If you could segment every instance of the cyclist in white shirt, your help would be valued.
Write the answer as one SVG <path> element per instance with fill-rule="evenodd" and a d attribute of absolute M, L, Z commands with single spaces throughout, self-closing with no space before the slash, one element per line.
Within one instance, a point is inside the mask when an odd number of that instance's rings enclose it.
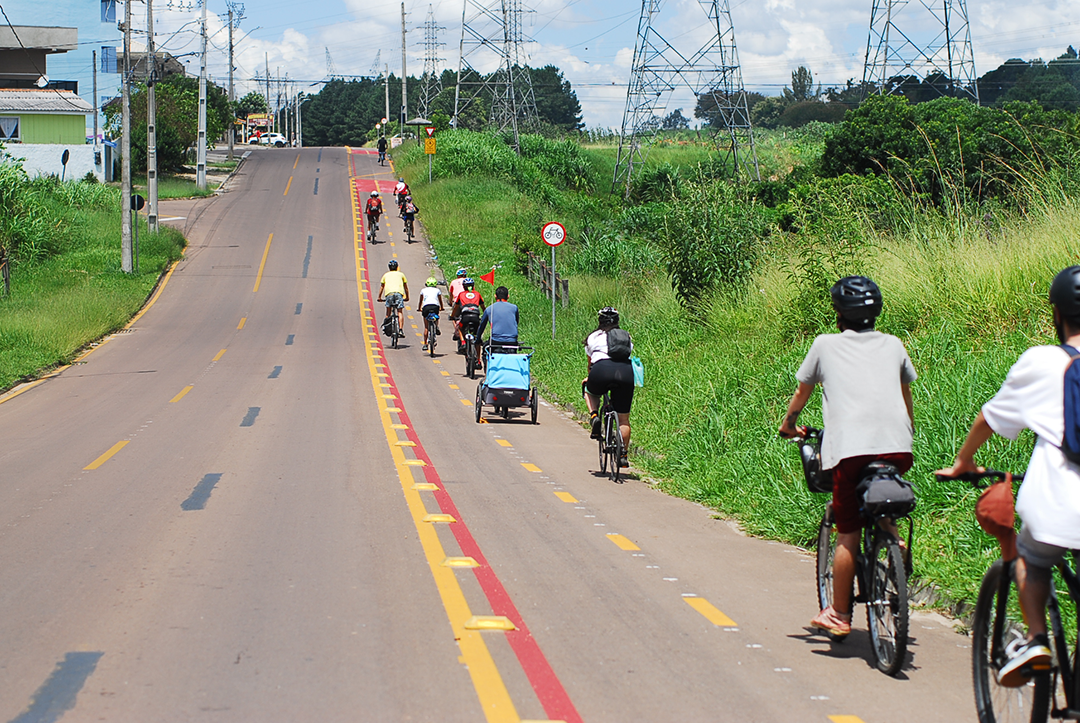
<path fill-rule="evenodd" d="M 429 277 L 425 283 L 425 287 L 420 291 L 417 309 L 421 313 L 426 325 L 427 318 L 430 314 L 444 311 L 443 298 L 441 293 L 437 286 L 438 282 L 434 277 Z M 422 350 L 426 351 L 428 347 L 426 335 Z M 436 322 L 436 334 L 442 334 L 438 327 L 438 322 Z"/>
<path fill-rule="evenodd" d="M 1004 686 L 1024 686 L 1036 670 L 1047 670 L 1052 659 L 1046 632 L 1046 611 L 1053 568 L 1069 549 L 1080 549 L 1080 466 L 1067 460 L 1061 449 L 1064 432 L 1064 374 L 1072 359 L 1069 353 L 1060 347 L 1038 346 L 1028 349 L 1011 368 L 999 392 L 983 406 L 951 468 L 939 471 L 940 475 L 950 477 L 977 470 L 973 455 L 995 433 L 1014 440 L 1024 428 L 1033 430 L 1038 438 L 1018 494 L 1016 510 L 1022 521 L 1015 572 L 1021 610 L 1029 631 L 1026 641 L 1010 645 L 1007 651 L 1009 658 L 998 672 L 999 683 Z M 1049 298 L 1053 308 L 1053 323 L 1060 343 L 1080 350 L 1080 265 L 1062 270 L 1051 283 Z"/>

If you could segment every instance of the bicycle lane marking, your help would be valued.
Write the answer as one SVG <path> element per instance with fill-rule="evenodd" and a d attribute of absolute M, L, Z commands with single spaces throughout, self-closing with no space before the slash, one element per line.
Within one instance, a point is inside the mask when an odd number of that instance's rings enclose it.
<path fill-rule="evenodd" d="M 383 398 L 399 396 L 389 368 L 375 361 L 376 352 L 383 353 L 382 340 L 375 332 L 373 319 L 377 317 L 374 299 L 364 288 L 365 271 L 367 267 L 366 245 L 360 232 L 357 208 L 361 194 L 360 183 L 350 179 L 354 216 L 355 253 L 359 300 L 363 319 L 369 369 L 387 440 L 412 515 L 452 627 L 458 640 L 479 698 L 489 721 L 519 720 L 505 685 L 479 632 L 466 629 L 466 623 L 472 616 L 452 568 L 443 564 L 447 557 L 430 522 L 423 522 L 429 516 L 414 482 L 412 467 L 420 466 L 427 484 L 421 489 L 434 492 L 441 513 L 453 520 L 450 528 L 464 556 L 476 561 L 475 574 L 495 616 L 507 617 L 516 629 L 505 633 L 539 701 L 550 718 L 570 723 L 582 721 L 507 592 L 486 560 L 441 481 L 407 415 L 398 401 Z M 396 431 L 403 427 L 416 459 L 406 459 Z M 392 424 L 391 411 L 398 416 L 400 424 Z"/>

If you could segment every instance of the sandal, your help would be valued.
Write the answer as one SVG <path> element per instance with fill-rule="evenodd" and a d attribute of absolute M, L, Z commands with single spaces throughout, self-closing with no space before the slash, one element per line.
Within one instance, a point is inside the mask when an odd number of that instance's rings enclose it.
<path fill-rule="evenodd" d="M 820 612 L 810 623 L 810 627 L 826 633 L 835 639 L 842 639 L 851 633 L 851 613 L 845 614 L 838 613 L 831 605 Z"/>

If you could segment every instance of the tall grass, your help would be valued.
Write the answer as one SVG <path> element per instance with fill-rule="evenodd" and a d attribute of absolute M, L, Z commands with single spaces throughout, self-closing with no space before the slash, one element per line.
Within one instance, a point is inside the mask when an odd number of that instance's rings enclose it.
<path fill-rule="evenodd" d="M 681 308 L 666 273 L 645 267 L 657 247 L 641 237 L 614 238 L 619 211 L 595 225 L 600 231 L 574 239 L 577 256 L 561 261 L 570 272 L 571 307 L 557 312 L 558 338 L 550 339 L 551 303 L 512 269 L 514 254 L 511 241 L 531 220 L 554 212 L 502 179 L 443 179 L 427 186 L 418 166 L 404 169 L 424 212 L 424 221 L 445 271 L 462 264 L 481 271 L 502 263 L 495 279 L 508 287 L 521 309 L 522 338 L 537 348 L 532 369 L 547 397 L 577 407 L 585 361 L 580 342 L 595 325 L 595 309 L 609 304 L 619 308 L 646 367 L 646 387 L 636 395 L 632 419 L 634 464 L 671 493 L 712 506 L 718 513 L 738 519 L 748 532 L 807 546 L 814 540 L 823 499 L 806 491 L 795 450 L 775 433 L 796 384 L 794 374 L 816 334 L 833 331 L 824 279 L 855 271 L 876 278 L 883 290 L 886 306 L 878 327 L 903 339 L 920 376 L 915 385 L 915 467 L 909 476 L 920 486 L 914 551 L 916 574 L 956 600 L 973 601 L 980 575 L 996 554 L 993 540 L 977 529 L 972 512 L 976 493 L 963 484 L 937 483 L 930 472 L 950 463 L 978 409 L 998 388 L 1011 364 L 1030 344 L 1053 342 L 1045 294 L 1052 274 L 1080 256 L 1080 207 L 1070 201 L 1030 206 L 1024 215 L 995 212 L 992 221 L 961 208 L 939 213 L 896 197 L 893 220 L 886 224 L 875 211 L 849 217 L 854 236 L 813 222 L 814 209 L 835 219 L 852 191 L 841 181 L 832 181 L 804 199 L 798 233 L 772 235 L 740 294 L 708 294 L 689 315 Z M 1023 471 L 1033 445 L 1033 436 L 1023 435 L 1016 443 L 994 438 L 979 456 L 982 464 Z M 820 423 L 820 394 L 816 394 L 802 419 Z"/>

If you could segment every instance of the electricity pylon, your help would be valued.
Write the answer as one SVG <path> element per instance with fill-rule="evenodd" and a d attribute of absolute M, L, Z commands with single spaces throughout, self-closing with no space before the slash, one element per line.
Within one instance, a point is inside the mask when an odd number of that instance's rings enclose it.
<path fill-rule="evenodd" d="M 442 90 L 440 63 L 445 59 L 438 57 L 439 49 L 445 45 L 438 41 L 438 31 L 446 28 L 436 25 L 432 6 L 429 4 L 429 12 L 427 21 L 423 24 L 425 57 L 419 113 L 421 117 L 431 119 L 431 105 Z"/>
<path fill-rule="evenodd" d="M 752 179 L 760 179 L 746 93 L 743 83 L 728 0 L 697 0 L 713 32 L 710 39 L 694 53 L 683 52 L 667 41 L 654 26 L 665 0 L 643 0 L 613 183 L 614 188 L 624 183 L 628 194 L 635 169 L 645 161 L 643 144 L 659 130 L 663 111 L 672 92 L 681 87 L 689 88 L 698 100 L 699 106 L 708 109 L 718 148 L 736 179 L 746 173 Z"/>
<path fill-rule="evenodd" d="M 538 117 L 524 43 L 521 19 L 523 11 L 522 0 L 463 0 L 462 29 L 453 123 L 457 126 L 462 113 L 479 97 L 490 98 L 489 124 L 500 131 L 512 129 L 516 149 L 520 129 L 534 126 Z"/>
<path fill-rule="evenodd" d="M 973 56 L 966 0 L 921 0 L 913 3 L 908 0 L 874 0 L 863 77 L 864 87 L 871 83 L 880 94 L 901 94 L 916 100 L 926 100 L 941 96 L 966 97 L 978 103 L 977 77 Z"/>

